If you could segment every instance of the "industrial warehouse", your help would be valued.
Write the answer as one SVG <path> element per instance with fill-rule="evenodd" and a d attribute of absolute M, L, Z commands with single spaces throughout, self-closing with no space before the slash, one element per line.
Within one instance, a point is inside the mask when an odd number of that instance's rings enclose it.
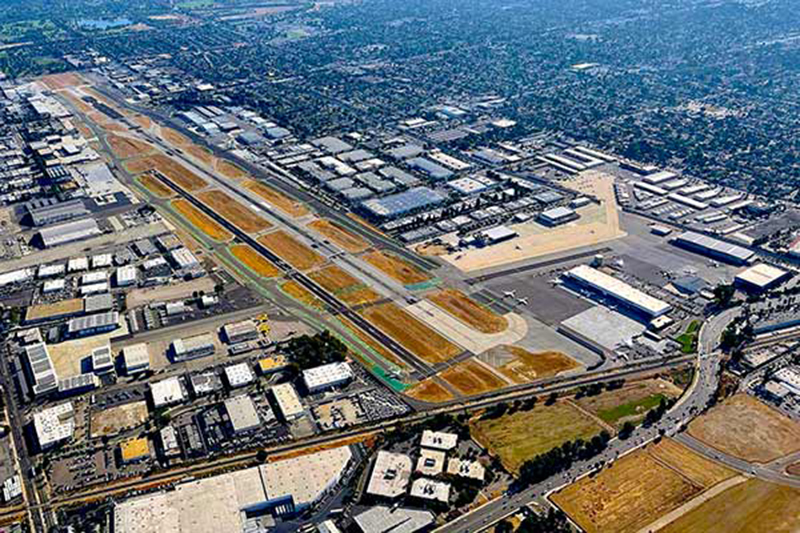
<path fill-rule="evenodd" d="M 613 277 L 587 265 L 580 265 L 565 273 L 566 279 L 579 285 L 596 291 L 617 301 L 621 304 L 644 315 L 649 319 L 656 318 L 669 312 L 671 308 L 669 304 L 651 296 Z"/>

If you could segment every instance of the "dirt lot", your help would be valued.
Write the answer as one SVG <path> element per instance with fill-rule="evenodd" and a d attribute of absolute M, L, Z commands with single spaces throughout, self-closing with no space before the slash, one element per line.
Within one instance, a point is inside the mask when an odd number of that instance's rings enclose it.
<path fill-rule="evenodd" d="M 489 334 L 499 333 L 505 330 L 508 326 L 507 320 L 486 307 L 482 306 L 462 292 L 454 289 L 441 289 L 427 296 L 430 301 L 467 325 L 478 331 Z"/>
<path fill-rule="evenodd" d="M 214 289 L 214 282 L 210 277 L 206 276 L 189 281 L 183 281 L 166 285 L 132 289 L 126 293 L 126 308 L 131 309 L 151 303 L 171 301 L 181 299 L 190 298 L 194 292 L 203 291 L 207 293 L 213 293 Z"/>
<path fill-rule="evenodd" d="M 320 310 L 325 310 L 325 304 L 305 288 L 293 280 L 289 280 L 280 285 L 281 290 L 293 298 L 310 307 Z"/>
<path fill-rule="evenodd" d="M 301 217 L 309 213 L 308 209 L 301 203 L 262 183 L 254 181 L 248 181 L 245 186 L 260 196 L 266 201 L 290 216 L 297 217 Z"/>
<path fill-rule="evenodd" d="M 184 149 L 187 153 L 197 159 L 205 165 L 210 167 L 213 166 L 215 160 L 215 156 L 207 149 L 203 147 L 193 144 L 185 147 Z"/>
<path fill-rule="evenodd" d="M 260 237 L 259 242 L 293 266 L 299 270 L 306 270 L 313 268 L 322 266 L 325 262 L 325 258 L 309 247 L 282 230 L 279 230 Z"/>
<path fill-rule="evenodd" d="M 739 394 L 715 407 L 707 413 L 695 419 L 689 426 L 690 435 L 723 452 L 748 461 L 765 463 L 800 450 L 800 425 L 749 395 Z"/>
<path fill-rule="evenodd" d="M 148 411 L 146 401 L 139 401 L 92 412 L 90 421 L 91 433 L 92 438 L 114 435 L 124 430 L 138 426 L 146 421 L 148 417 Z"/>
<path fill-rule="evenodd" d="M 397 281 L 405 285 L 421 283 L 431 279 L 431 276 L 392 254 L 376 250 L 368 253 L 362 256 L 364 260 Z"/>
<path fill-rule="evenodd" d="M 191 140 L 175 130 L 165 127 L 161 127 L 161 133 L 162 137 L 170 144 L 182 146 L 192 144 Z"/>
<path fill-rule="evenodd" d="M 422 359 L 431 363 L 445 362 L 458 355 L 462 350 L 393 303 L 386 303 L 377 305 L 361 310 L 360 314 L 369 320 L 378 328 L 393 338 L 407 349 Z"/>
<path fill-rule="evenodd" d="M 149 174 L 145 174 L 138 177 L 137 180 L 150 192 L 156 196 L 162 198 L 170 198 L 175 196 L 175 192 L 161 180 L 154 176 Z"/>
<path fill-rule="evenodd" d="M 680 393 L 680 389 L 668 382 L 658 379 L 626 384 L 623 388 L 617 390 L 604 392 L 596 396 L 588 396 L 576 400 L 580 406 L 596 415 L 604 421 L 619 428 L 627 421 L 638 422 L 643 418 L 647 411 L 657 406 L 663 398 L 677 397 Z"/>
<path fill-rule="evenodd" d="M 217 171 L 221 173 L 222 175 L 231 179 L 238 180 L 247 178 L 249 175 L 245 170 L 234 164 L 224 159 L 217 159 L 215 167 Z"/>
<path fill-rule="evenodd" d="M 797 510 L 800 502 L 800 490 L 789 487 L 752 479 L 731 488 L 685 514 L 659 531 L 659 533 L 701 533 L 715 531 L 730 533 L 788 533 L 800 531 L 800 514 Z"/>
<path fill-rule="evenodd" d="M 475 360 L 467 360 L 456 365 L 442 372 L 439 376 L 451 385 L 463 395 L 468 396 L 485 393 L 508 385 L 508 383 L 496 375 L 490 370 Z"/>
<path fill-rule="evenodd" d="M 42 80 L 46 86 L 52 90 L 57 90 L 69 87 L 74 87 L 85 84 L 85 80 L 78 74 L 70 72 L 67 73 L 55 74 L 44 76 Z"/>
<path fill-rule="evenodd" d="M 223 191 L 215 190 L 199 193 L 198 198 L 211 208 L 230 222 L 242 230 L 248 233 L 258 233 L 267 229 L 272 226 L 269 222 L 241 203 L 231 197 Z"/>
<path fill-rule="evenodd" d="M 221 242 L 225 242 L 231 240 L 233 235 L 216 222 L 195 207 L 186 200 L 182 199 L 178 199 L 171 202 L 172 207 L 176 209 L 185 219 L 195 227 L 213 239 Z"/>
<path fill-rule="evenodd" d="M 83 310 L 84 304 L 82 298 L 73 298 L 49 304 L 44 304 L 32 305 L 26 309 L 26 320 L 30 321 L 76 313 L 78 313 Z"/>
<path fill-rule="evenodd" d="M 308 224 L 308 227 L 314 230 L 350 253 L 359 253 L 368 249 L 369 245 L 366 241 L 357 235 L 349 231 L 332 221 L 325 219 L 318 219 Z"/>
<path fill-rule="evenodd" d="M 144 142 L 113 134 L 109 134 L 106 138 L 112 151 L 120 159 L 126 159 L 134 157 L 145 156 L 154 152 L 154 148 L 150 145 Z"/>
<path fill-rule="evenodd" d="M 354 306 L 367 303 L 372 303 L 382 298 L 381 295 L 358 280 L 336 265 L 331 265 L 319 270 L 313 272 L 308 276 L 315 281 L 346 304 L 350 306 Z"/>
<path fill-rule="evenodd" d="M 575 360 L 560 352 L 550 351 L 533 353 L 521 347 L 512 345 L 500 345 L 481 355 L 481 359 L 489 363 L 504 375 L 517 383 L 524 383 L 556 375 L 562 372 L 574 369 L 580 366 Z"/>
<path fill-rule="evenodd" d="M 589 439 L 603 430 L 596 422 L 573 406 L 566 403 L 557 403 L 549 406 L 538 405 L 531 410 L 507 414 L 499 418 L 473 421 L 470 425 L 472 436 L 492 453 L 500 458 L 507 469 L 514 472 L 526 461 L 567 441 L 578 438 Z"/>
<path fill-rule="evenodd" d="M 612 531 L 623 533 L 635 533 L 655 520 L 680 506 L 711 486 L 733 476 L 734 472 L 700 457 L 687 448 L 668 439 L 656 445 L 640 450 L 626 456 L 596 476 L 584 478 L 554 495 L 551 499 L 588 533 Z"/>
<path fill-rule="evenodd" d="M 454 399 L 454 396 L 443 386 L 431 378 L 430 377 L 404 392 L 409 397 L 422 401 L 434 403 L 440 403 Z"/>
<path fill-rule="evenodd" d="M 248 245 L 244 244 L 237 244 L 230 247 L 231 253 L 240 261 L 254 272 L 260 276 L 270 278 L 280 275 L 280 270 L 271 262 Z"/>
<path fill-rule="evenodd" d="M 162 154 L 155 155 L 136 159 L 126 162 L 125 166 L 130 173 L 137 174 L 151 170 L 157 170 L 175 182 L 183 188 L 191 192 L 199 190 L 207 186 L 207 182 L 185 167 L 166 156 Z"/>

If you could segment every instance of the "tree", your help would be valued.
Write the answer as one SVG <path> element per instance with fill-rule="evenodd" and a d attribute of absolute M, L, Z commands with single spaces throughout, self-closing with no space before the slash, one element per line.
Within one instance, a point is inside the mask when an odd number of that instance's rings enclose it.
<path fill-rule="evenodd" d="M 286 350 L 296 365 L 301 369 L 306 369 L 330 363 L 343 361 L 348 353 L 348 349 L 346 345 L 329 331 L 326 330 L 313 336 L 304 335 L 290 339 L 287 344 Z"/>
<path fill-rule="evenodd" d="M 619 439 L 625 440 L 630 437 L 635 429 L 635 425 L 630 421 L 626 421 L 623 425 L 619 432 Z"/>
<path fill-rule="evenodd" d="M 717 306 L 724 308 L 729 307 L 732 301 L 733 297 L 735 293 L 735 289 L 733 285 L 727 284 L 722 284 L 715 287 L 713 291 L 714 295 L 714 300 Z"/>
<path fill-rule="evenodd" d="M 547 398 L 545 402 L 545 405 L 551 405 L 555 404 L 559 397 L 558 393 L 556 392 L 552 392 Z"/>

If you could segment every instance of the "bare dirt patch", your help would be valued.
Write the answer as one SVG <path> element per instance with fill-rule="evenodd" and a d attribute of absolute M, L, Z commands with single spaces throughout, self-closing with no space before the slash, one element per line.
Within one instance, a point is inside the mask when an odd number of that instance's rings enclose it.
<path fill-rule="evenodd" d="M 139 176 L 137 179 L 147 190 L 156 196 L 163 199 L 174 197 L 175 193 L 171 188 L 158 178 L 151 174 L 145 174 Z"/>
<path fill-rule="evenodd" d="M 248 233 L 258 233 L 271 227 L 271 223 L 259 215 L 224 192 L 219 190 L 211 190 L 199 194 L 198 198 L 211 208 L 230 222 L 242 230 Z"/>
<path fill-rule="evenodd" d="M 746 394 L 737 394 L 694 420 L 689 426 L 690 435 L 727 454 L 752 462 L 766 463 L 800 450 L 800 425 L 756 399 Z"/>
<path fill-rule="evenodd" d="M 160 172 L 170 179 L 174 181 L 181 187 L 191 192 L 199 190 L 207 186 L 207 182 L 192 171 L 163 154 L 157 154 L 126 162 L 125 166 L 130 173 L 137 174 L 148 171 L 153 170 Z"/>
<path fill-rule="evenodd" d="M 433 403 L 442 403 L 454 399 L 454 396 L 442 385 L 432 378 L 429 378 L 420 382 L 411 388 L 405 391 L 405 395 L 418 400 Z"/>
<path fill-rule="evenodd" d="M 343 249 L 351 253 L 359 253 L 368 249 L 369 245 L 365 240 L 334 222 L 326 219 L 318 219 L 308 224 L 308 227 L 314 230 L 332 241 Z"/>
<path fill-rule="evenodd" d="M 390 253 L 376 250 L 368 253 L 362 256 L 364 260 L 376 268 L 397 281 L 405 285 L 416 284 L 431 280 L 431 276 L 400 258 Z"/>
<path fill-rule="evenodd" d="M 134 157 L 144 156 L 153 153 L 154 150 L 152 146 L 144 142 L 113 134 L 107 135 L 107 141 L 111 149 L 119 159 L 128 159 Z"/>
<path fill-rule="evenodd" d="M 254 272 L 260 276 L 269 278 L 276 277 L 281 274 L 280 270 L 270 261 L 248 245 L 244 244 L 237 244 L 230 247 L 231 253 L 240 261 Z"/>
<path fill-rule="evenodd" d="M 219 224 L 186 200 L 182 199 L 178 199 L 171 202 L 172 207 L 176 209 L 190 224 L 213 239 L 221 242 L 225 242 L 233 238 L 233 235 Z"/>
<path fill-rule="evenodd" d="M 361 310 L 360 313 L 382 331 L 389 335 L 411 352 L 422 359 L 431 363 L 436 363 L 448 361 L 460 353 L 461 349 L 393 303 L 383 303 Z"/>
<path fill-rule="evenodd" d="M 320 310 L 324 310 L 325 306 L 324 302 L 318 298 L 294 280 L 290 280 L 281 284 L 280 287 L 284 292 L 296 300 L 310 307 Z"/>
<path fill-rule="evenodd" d="M 308 275 L 326 290 L 334 295 L 347 305 L 352 306 L 374 302 L 380 299 L 382 296 L 336 265 L 330 265 L 320 270 L 314 271 Z"/>
<path fill-rule="evenodd" d="M 441 289 L 427 296 L 430 301 L 465 324 L 478 331 L 489 334 L 499 333 L 505 330 L 508 326 L 507 320 L 490 309 L 479 304 L 459 290 L 451 289 Z"/>
<path fill-rule="evenodd" d="M 524 383 L 553 376 L 565 371 L 572 370 L 581 366 L 575 360 L 560 352 L 550 351 L 533 353 L 521 347 L 512 345 L 502 345 L 488 351 L 487 358 L 491 361 L 496 359 L 504 360 L 510 357 L 509 361 L 497 367 L 501 373 L 517 383 Z"/>
<path fill-rule="evenodd" d="M 125 430 L 134 428 L 144 423 L 148 417 L 148 411 L 146 401 L 139 401 L 92 412 L 90 421 L 91 429 L 91 436 L 95 438 L 115 435 Z"/>
<path fill-rule="evenodd" d="M 306 270 L 321 266 L 326 262 L 325 258 L 284 231 L 280 230 L 262 236 L 258 239 L 261 244 L 299 270 Z"/>
<path fill-rule="evenodd" d="M 439 376 L 465 396 L 480 394 L 495 390 L 508 385 L 505 381 L 486 368 L 476 361 L 472 360 L 467 360 L 456 365 L 442 372 Z"/>
<path fill-rule="evenodd" d="M 303 204 L 268 186 L 260 182 L 254 181 L 248 181 L 245 185 L 246 187 L 260 196 L 266 201 L 275 207 L 287 214 L 294 217 L 301 217 L 306 215 L 310 212 Z"/>
<path fill-rule="evenodd" d="M 554 495 L 551 499 L 588 533 L 611 531 L 623 533 L 633 533 L 662 516 L 676 509 L 711 486 L 733 476 L 734 472 L 705 459 L 678 443 L 665 439 L 662 443 L 635 452 L 626 456 L 594 477 L 586 477 Z M 697 469 L 708 469 L 707 473 L 701 475 Z"/>

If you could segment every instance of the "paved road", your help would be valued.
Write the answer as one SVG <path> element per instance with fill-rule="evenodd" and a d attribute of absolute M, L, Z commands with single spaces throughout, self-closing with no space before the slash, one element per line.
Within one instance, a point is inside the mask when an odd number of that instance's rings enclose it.
<path fill-rule="evenodd" d="M 712 449 L 680 432 L 685 425 L 705 408 L 717 388 L 720 366 L 720 357 L 716 349 L 721 333 L 740 311 L 732 308 L 714 316 L 703 325 L 699 334 L 699 352 L 696 362 L 695 378 L 676 405 L 657 423 L 649 427 L 639 426 L 630 438 L 623 440 L 615 438 L 610 441 L 605 451 L 589 460 L 577 462 L 568 470 L 516 494 L 506 494 L 437 529 L 437 533 L 472 533 L 482 530 L 514 513 L 520 508 L 548 495 L 597 469 L 599 463 L 608 464 L 656 439 L 662 431 L 668 436 L 674 436 L 702 455 L 727 465 L 735 469 L 768 480 L 777 481 L 775 472 L 765 469 L 753 468 L 749 463 L 725 456 L 716 450 Z"/>

